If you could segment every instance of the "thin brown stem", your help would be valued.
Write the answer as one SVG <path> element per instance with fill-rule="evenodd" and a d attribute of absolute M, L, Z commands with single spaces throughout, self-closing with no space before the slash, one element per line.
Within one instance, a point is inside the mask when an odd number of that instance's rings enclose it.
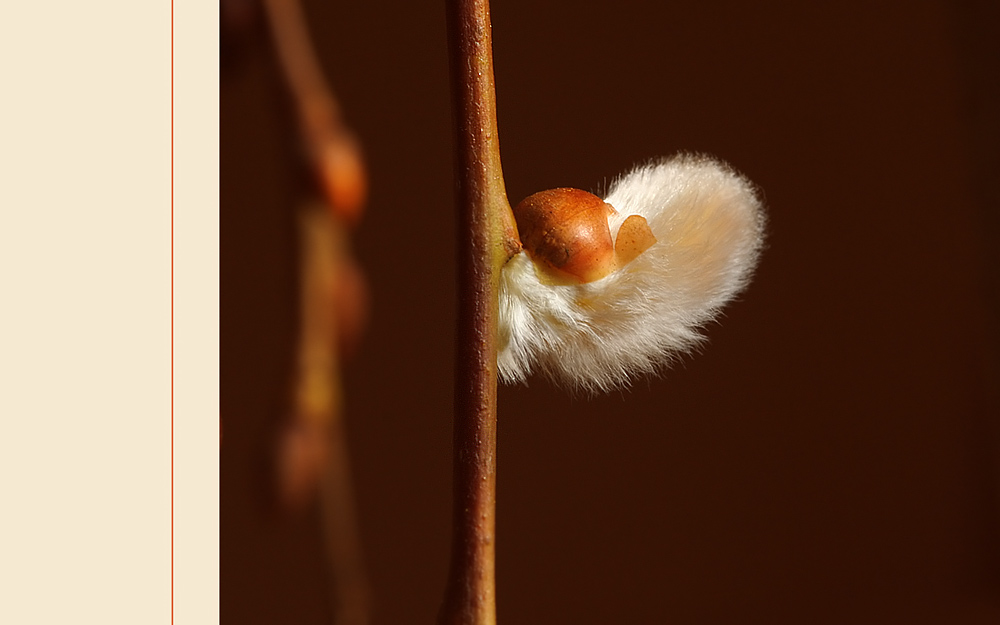
<path fill-rule="evenodd" d="M 305 18 L 298 0 L 264 0 L 263 5 L 268 15 L 268 20 L 283 73 L 302 116 L 307 120 L 320 116 L 327 118 L 327 123 L 335 123 L 340 114 L 336 100 L 323 77 L 322 71 L 314 54 Z"/>
<path fill-rule="evenodd" d="M 496 392 L 497 388 L 496 351 L 499 276 L 502 265 L 521 248 L 503 183 L 497 135 L 496 108 L 488 0 L 448 0 L 449 37 L 457 126 L 459 197 L 458 287 L 459 293 L 455 393 L 454 453 L 454 513 L 451 569 L 439 623 L 443 625 L 495 625 L 495 559 Z"/>
<path fill-rule="evenodd" d="M 350 225 L 359 220 L 367 191 L 367 182 L 358 143 L 342 121 L 337 99 L 324 76 L 312 45 L 306 21 L 299 0 L 263 0 L 280 66 L 294 104 L 302 135 L 308 156 L 320 187 L 335 214 Z"/>
<path fill-rule="evenodd" d="M 334 625 L 367 625 L 370 621 L 370 592 L 364 565 L 353 494 L 347 437 L 343 421 L 339 419 L 332 427 L 330 433 L 330 455 L 321 484 L 321 500 L 324 523 L 324 535 L 332 576 L 332 589 L 334 601 Z"/>
<path fill-rule="evenodd" d="M 337 625 L 364 625 L 369 622 L 369 592 L 364 568 L 352 489 L 340 376 L 340 359 L 337 347 L 339 334 L 335 291 L 346 261 L 345 236 L 342 226 L 332 219 L 323 204 L 309 204 L 300 209 L 301 322 L 296 376 L 294 416 L 283 451 L 283 490 L 288 503 L 298 508 L 319 491 L 325 541 L 331 576 L 331 598 Z"/>
<path fill-rule="evenodd" d="M 307 205 L 300 209 L 301 275 L 301 319 L 295 394 L 295 414 L 282 450 L 283 492 L 289 504 L 300 504 L 319 493 L 325 541 L 331 576 L 331 597 L 337 625 L 364 625 L 369 622 L 369 590 L 364 568 L 352 489 L 340 381 L 340 340 L 346 335 L 336 293 L 349 261 L 346 249 L 346 225 L 358 220 L 364 203 L 364 171 L 356 144 L 349 130 L 342 123 L 337 100 L 325 79 L 309 37 L 306 19 L 299 0 L 263 0 L 280 69 L 293 102 L 300 133 L 327 205 Z"/>

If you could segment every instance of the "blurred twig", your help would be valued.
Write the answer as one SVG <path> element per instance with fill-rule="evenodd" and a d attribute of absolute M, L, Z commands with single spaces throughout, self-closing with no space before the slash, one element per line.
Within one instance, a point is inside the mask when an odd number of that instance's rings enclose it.
<path fill-rule="evenodd" d="M 332 581 L 332 592 L 336 625 L 366 625 L 369 620 L 369 592 L 361 555 L 360 540 L 351 485 L 348 449 L 344 430 L 340 364 L 346 346 L 356 339 L 364 306 L 364 294 L 359 290 L 360 274 L 347 251 L 346 230 L 359 219 L 365 199 L 366 183 L 357 143 L 342 122 L 337 101 L 325 81 L 313 51 L 299 0 L 263 0 L 280 66 L 293 101 L 308 162 L 324 198 L 323 203 L 309 202 L 300 209 L 300 323 L 293 417 L 280 448 L 280 483 L 285 502 L 295 507 L 319 494 Z"/>
<path fill-rule="evenodd" d="M 366 197 L 367 183 L 358 143 L 351 132 L 343 124 L 337 100 L 325 80 L 313 50 L 305 19 L 298 0 L 263 0 L 282 71 L 296 106 L 301 130 L 308 155 L 320 186 L 335 213 L 350 225 L 359 219 Z"/>
<path fill-rule="evenodd" d="M 296 442 L 285 446 L 284 471 L 286 478 L 283 482 L 286 494 L 293 502 L 306 499 L 318 485 L 324 525 L 324 535 L 332 574 L 335 621 L 338 625 L 363 625 L 368 622 L 369 594 L 360 546 L 360 538 L 356 518 L 343 416 L 342 391 L 340 384 L 339 332 L 336 311 L 344 309 L 337 301 L 338 286 L 343 282 L 347 258 L 343 233 L 322 205 L 308 205 L 300 211 L 302 315 L 295 401 L 296 418 L 288 440 Z"/>

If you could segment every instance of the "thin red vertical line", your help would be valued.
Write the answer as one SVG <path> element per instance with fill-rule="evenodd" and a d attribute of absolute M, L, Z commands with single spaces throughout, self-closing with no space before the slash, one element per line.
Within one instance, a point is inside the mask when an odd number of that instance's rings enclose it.
<path fill-rule="evenodd" d="M 170 84 L 171 88 L 170 115 L 170 144 L 171 148 L 170 171 L 170 196 L 171 224 L 170 252 L 171 264 L 171 282 L 170 286 L 171 300 L 170 346 L 171 352 L 170 384 L 171 442 L 170 454 L 171 486 L 170 499 L 171 503 L 170 534 L 171 554 L 170 585 L 170 607 L 171 625 L 174 623 L 174 0 L 171 0 L 171 35 L 170 39 L 171 59 Z"/>

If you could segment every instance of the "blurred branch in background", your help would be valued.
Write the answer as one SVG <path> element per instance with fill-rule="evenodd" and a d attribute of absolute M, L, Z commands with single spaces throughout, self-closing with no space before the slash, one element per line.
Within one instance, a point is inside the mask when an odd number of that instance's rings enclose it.
<path fill-rule="evenodd" d="M 307 204 L 300 208 L 300 263 L 301 279 L 300 324 L 293 415 L 283 436 L 279 453 L 279 482 L 284 502 L 293 509 L 300 508 L 314 497 L 319 486 L 325 537 L 333 581 L 332 589 L 336 624 L 341 625 L 361 625 L 368 622 L 368 587 L 364 572 L 350 476 L 349 455 L 344 428 L 342 393 L 340 382 L 340 359 L 345 341 L 356 340 L 362 295 L 358 288 L 360 275 L 347 254 L 344 232 L 322 204 Z"/>
<path fill-rule="evenodd" d="M 301 512 L 319 499 L 329 569 L 334 622 L 340 625 L 364 625 L 369 622 L 369 588 L 363 565 L 344 425 L 340 364 L 356 349 L 367 315 L 367 292 L 364 277 L 349 250 L 349 230 L 359 222 L 366 199 L 367 182 L 357 140 L 343 124 L 335 96 L 326 83 L 313 49 L 299 0 L 264 0 L 259 4 L 237 0 L 223 0 L 222 13 L 225 24 L 247 36 L 258 33 L 251 28 L 260 7 L 269 29 L 278 67 L 287 88 L 304 159 L 290 161 L 292 167 L 308 170 L 314 183 L 301 190 L 295 203 L 299 255 L 298 268 L 298 325 L 290 413 L 279 434 L 277 444 L 276 482 L 281 503 L 290 511 Z"/>
<path fill-rule="evenodd" d="M 335 96 L 325 81 L 312 47 L 304 16 L 297 0 L 263 0 L 282 71 L 297 109 L 298 119 L 308 158 L 327 200 L 337 216 L 349 225 L 355 224 L 360 217 L 366 197 L 367 183 L 357 141 L 343 124 Z"/>

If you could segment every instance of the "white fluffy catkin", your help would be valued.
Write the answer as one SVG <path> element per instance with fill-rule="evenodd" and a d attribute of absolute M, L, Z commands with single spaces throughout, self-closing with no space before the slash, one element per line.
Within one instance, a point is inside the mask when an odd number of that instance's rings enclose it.
<path fill-rule="evenodd" d="M 532 371 L 540 371 L 564 386 L 592 391 L 607 390 L 628 384 L 634 376 L 655 372 L 683 352 L 689 351 L 703 339 L 698 328 L 715 317 L 719 310 L 748 283 L 762 245 L 765 215 L 751 184 L 724 164 L 707 157 L 683 155 L 641 166 L 615 181 L 604 200 L 619 212 L 608 218 L 613 241 L 624 218 L 634 214 L 644 216 L 658 241 L 630 263 L 600 280 L 584 284 L 554 285 L 543 279 L 526 253 L 519 253 L 506 264 L 501 275 L 498 366 L 501 378 L 508 382 L 523 382 Z"/>

